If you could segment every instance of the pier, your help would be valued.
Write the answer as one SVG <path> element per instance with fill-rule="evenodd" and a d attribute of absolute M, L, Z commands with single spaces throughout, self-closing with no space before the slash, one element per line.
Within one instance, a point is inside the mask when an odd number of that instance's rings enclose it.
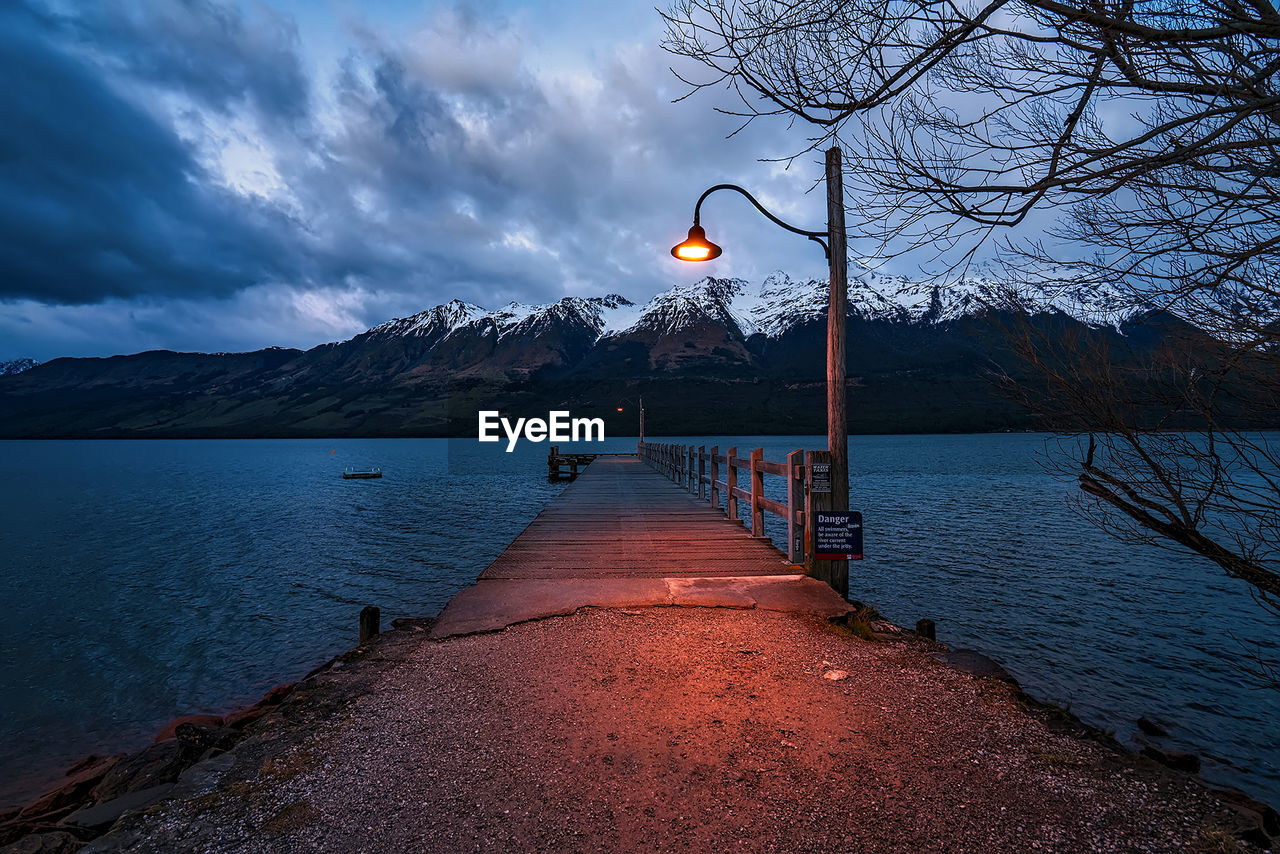
<path fill-rule="evenodd" d="M 807 576 L 803 559 L 804 501 L 802 451 L 791 454 L 792 464 L 766 464 L 759 448 L 741 459 L 735 449 L 702 451 L 661 444 L 642 446 L 636 455 L 600 455 L 582 468 L 559 496 L 480 574 L 476 584 L 453 597 L 433 629 L 436 638 L 496 629 L 534 618 L 570 613 L 584 606 L 613 607 L 695 604 L 772 608 L 837 618 L 853 610 L 829 585 Z M 793 554 L 782 553 L 764 534 L 763 513 L 772 512 L 788 520 Z M 789 478 L 788 503 L 772 501 L 764 497 L 763 477 L 768 473 Z M 549 467 L 571 457 L 551 448 Z M 749 512 L 748 523 L 737 518 L 744 509 Z"/>

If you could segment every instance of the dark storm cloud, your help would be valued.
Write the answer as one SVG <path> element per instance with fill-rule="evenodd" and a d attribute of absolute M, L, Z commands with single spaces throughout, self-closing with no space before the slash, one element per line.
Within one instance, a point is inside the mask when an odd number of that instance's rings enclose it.
<path fill-rule="evenodd" d="M 245 204 L 216 188 L 171 127 L 109 88 L 94 67 L 59 47 L 56 22 L 21 4 L 0 10 L 0 138 L 0 297 L 76 303 L 137 294 L 224 293 L 283 274 L 289 267 L 289 255 L 271 235 L 282 227 L 278 212 Z"/>
<path fill-rule="evenodd" d="M 602 56 L 557 63 L 529 55 L 524 35 L 497 19 L 438 10 L 414 32 L 390 33 L 353 25 L 344 55 L 304 64 L 295 27 L 271 11 L 224 2 L 110 1 L 57 16 L 27 4 L 0 14 L 0 111 L 12 119 L 0 125 L 0 304 L 0 328 L 35 342 L 42 327 L 81 354 L 140 346 L 206 347 L 221 326 L 229 346 L 321 343 L 456 297 L 487 305 L 616 292 L 641 300 L 673 283 L 708 273 L 760 276 L 777 266 L 804 275 L 789 259 L 809 256 L 744 206 L 717 199 L 707 207 L 718 233 L 735 238 L 737 265 L 679 270 L 665 252 L 682 234 L 698 189 L 723 180 L 746 182 L 782 215 L 804 224 L 822 217 L 822 200 L 803 196 L 804 178 L 758 164 L 757 155 L 795 150 L 780 122 L 723 143 L 734 122 L 703 105 L 671 105 L 680 91 L 655 44 L 612 46 Z"/>
<path fill-rule="evenodd" d="M 122 0 L 98 0 L 81 6 L 64 22 L 82 45 L 103 57 L 108 66 L 119 68 L 142 80 L 185 93 L 191 99 L 228 113 L 246 102 L 274 121 L 296 122 L 309 116 L 310 88 L 298 52 L 298 36 L 294 22 L 259 4 L 247 11 L 207 0 L 173 0 L 163 3 L 127 3 Z"/>

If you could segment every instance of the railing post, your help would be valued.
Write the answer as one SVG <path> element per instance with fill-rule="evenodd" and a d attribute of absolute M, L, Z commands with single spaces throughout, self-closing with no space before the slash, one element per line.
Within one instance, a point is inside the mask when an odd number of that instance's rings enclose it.
<path fill-rule="evenodd" d="M 692 479 L 696 474 L 696 467 L 694 463 L 695 448 L 690 444 L 687 449 L 686 466 L 686 489 L 692 490 Z"/>
<path fill-rule="evenodd" d="M 726 463 L 727 467 L 726 478 L 726 513 L 729 519 L 735 522 L 739 520 L 737 499 L 733 491 L 737 484 L 737 469 L 734 460 L 737 450 L 736 446 L 728 449 L 726 453 Z"/>
<path fill-rule="evenodd" d="M 804 502 L 804 451 L 796 450 L 787 455 L 788 476 L 787 497 L 787 523 L 788 561 L 794 564 L 802 563 L 804 559 L 804 534 L 806 522 Z"/>
<path fill-rule="evenodd" d="M 698 452 L 698 461 L 697 472 L 698 476 L 697 491 L 697 496 L 700 501 L 704 498 L 704 486 L 703 479 L 706 474 L 706 445 L 700 445 Z"/>
<path fill-rule="evenodd" d="M 826 463 L 829 467 L 830 475 L 836 477 L 842 476 L 832 464 L 832 454 L 828 451 L 811 451 L 807 453 L 806 478 L 807 484 L 806 493 L 807 497 L 805 543 L 806 573 L 828 584 L 842 596 L 848 597 L 848 563 L 844 561 L 818 560 L 814 556 L 814 519 L 817 512 L 834 509 L 831 476 L 826 479 L 828 492 L 814 492 L 812 472 L 814 463 Z"/>
<path fill-rule="evenodd" d="M 763 459 L 763 448 L 755 448 L 750 455 L 751 508 L 751 532 L 754 537 L 765 537 L 764 512 L 760 504 L 760 499 L 763 495 L 764 487 L 763 479 L 764 473 L 759 468 L 759 464 Z"/>
<path fill-rule="evenodd" d="M 710 448 L 710 468 L 709 499 L 711 504 L 715 509 L 719 510 L 719 495 L 717 486 L 717 482 L 719 473 L 718 452 L 718 445 Z"/>

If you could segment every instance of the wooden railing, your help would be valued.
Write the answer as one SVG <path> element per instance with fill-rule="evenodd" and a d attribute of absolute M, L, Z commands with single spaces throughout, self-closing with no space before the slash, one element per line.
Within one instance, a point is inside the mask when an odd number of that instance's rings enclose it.
<path fill-rule="evenodd" d="M 713 447 L 655 443 L 645 443 L 639 446 L 639 458 L 684 488 L 709 501 L 715 508 L 723 510 L 729 518 L 741 523 L 739 502 L 747 502 L 752 536 L 765 537 L 764 512 L 770 512 L 787 522 L 787 556 L 792 563 L 804 563 L 811 536 L 806 536 L 805 527 L 808 515 L 806 484 L 809 480 L 807 473 L 815 455 L 823 452 L 808 452 L 796 450 L 789 453 L 785 462 L 765 461 L 762 448 L 753 449 L 746 458 L 738 456 L 738 449 L 733 446 L 721 455 L 718 445 Z M 786 504 L 767 498 L 764 494 L 764 475 L 786 477 Z M 740 486 L 740 478 L 745 476 L 747 487 Z M 721 509 L 721 495 L 725 503 Z"/>

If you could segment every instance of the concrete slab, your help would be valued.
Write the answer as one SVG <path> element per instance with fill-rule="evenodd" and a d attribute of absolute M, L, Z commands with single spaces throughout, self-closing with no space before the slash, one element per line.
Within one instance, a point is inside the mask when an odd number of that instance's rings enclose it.
<path fill-rule="evenodd" d="M 585 607 L 618 608 L 673 606 L 696 607 L 756 608 L 834 618 L 853 612 L 853 608 L 827 585 L 802 575 L 698 578 L 574 578 L 523 580 L 483 580 L 457 594 L 448 604 L 430 631 L 434 639 L 501 630 L 511 625 L 536 619 L 567 615 Z"/>
<path fill-rule="evenodd" d="M 841 617 L 854 612 L 854 607 L 827 584 L 811 577 L 798 575 L 775 578 L 750 578 L 752 595 L 756 600 L 756 607 L 760 609 L 812 614 L 830 619 Z"/>
<path fill-rule="evenodd" d="M 664 578 L 560 578 L 523 580 L 482 580 L 452 598 L 432 628 L 431 637 L 436 639 L 496 630 L 527 620 L 570 614 L 583 607 L 637 607 L 670 604 L 670 595 Z"/>

